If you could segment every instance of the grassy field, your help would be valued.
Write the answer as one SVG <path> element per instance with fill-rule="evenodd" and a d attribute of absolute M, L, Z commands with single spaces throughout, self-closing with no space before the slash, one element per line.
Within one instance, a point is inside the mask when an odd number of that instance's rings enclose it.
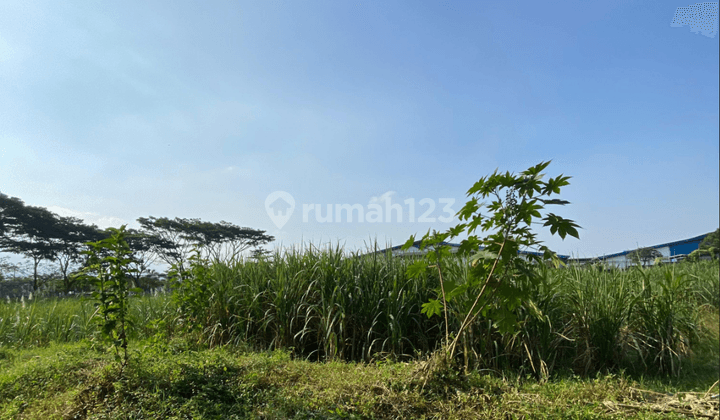
<path fill-rule="evenodd" d="M 306 249 L 287 252 L 259 262 L 201 265 L 173 295 L 161 293 L 130 298 L 130 315 L 133 324 L 129 364 L 120 377 L 113 359 L 98 339 L 93 303 L 79 299 L 39 299 L 0 302 L 0 418 L 531 418 L 683 418 L 687 415 L 716 417 L 720 350 L 718 315 L 720 284 L 717 261 L 620 271 L 597 267 L 553 269 L 537 268 L 542 281 L 529 303 L 516 309 L 517 329 L 501 334 L 490 319 L 480 319 L 464 338 L 457 369 L 439 368 L 431 354 L 441 344 L 444 318 L 421 315 L 420 305 L 436 295 L 437 277 L 407 278 L 407 260 L 380 255 L 347 257 L 339 250 Z M 449 261 L 445 277 L 460 282 L 467 275 L 461 260 Z"/>

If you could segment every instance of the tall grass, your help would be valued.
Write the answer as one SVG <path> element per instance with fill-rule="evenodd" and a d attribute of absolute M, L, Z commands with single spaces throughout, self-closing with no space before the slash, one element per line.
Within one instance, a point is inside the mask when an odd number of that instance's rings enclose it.
<path fill-rule="evenodd" d="M 696 303 L 700 305 L 705 305 L 711 308 L 716 308 L 720 307 L 720 282 L 718 278 L 718 260 L 708 261 L 707 260 L 694 263 L 690 263 L 682 264 L 682 271 L 689 277 L 695 281 L 692 292 Z"/>
<path fill-rule="evenodd" d="M 276 253 L 272 258 L 230 264 L 198 262 L 203 268 L 202 284 L 211 286 L 198 292 L 188 282 L 178 290 L 185 302 L 203 302 L 199 305 L 184 305 L 184 314 L 208 345 L 243 341 L 262 349 L 292 348 L 296 355 L 315 360 L 338 359 L 367 361 L 382 357 L 405 358 L 436 349 L 443 339 L 443 317 L 428 318 L 420 313 L 421 305 L 436 296 L 439 280 L 433 272 L 416 279 L 407 278 L 406 270 L 411 260 L 380 254 L 344 255 L 340 248 L 320 249 L 313 246 Z M 676 373 L 697 337 L 697 312 L 703 306 L 717 309 L 717 303 L 707 291 L 718 285 L 718 267 L 715 262 L 626 270 L 591 267 L 572 267 L 554 270 L 539 266 L 536 273 L 542 280 L 530 301 L 516 309 L 517 329 L 510 333 L 500 333 L 492 319 L 482 318 L 462 338 L 461 357 L 475 368 L 522 368 L 544 377 L 560 367 L 583 374 L 620 368 Z M 444 261 L 443 273 L 446 281 L 465 282 L 467 274 L 466 264 L 460 258 Z M 450 307 L 449 323 L 457 325 L 463 299 L 458 299 L 457 308 Z"/>
<path fill-rule="evenodd" d="M 18 347 L 43 346 L 53 342 L 72 342 L 92 338 L 98 330 L 94 317 L 96 309 L 92 301 L 76 297 L 64 298 L 27 299 L 23 297 L 15 300 L 6 299 L 0 303 L 0 347 Z M 157 334 L 159 322 L 172 328 L 175 311 L 168 294 L 156 293 L 155 295 L 135 296 L 130 299 L 129 318 L 134 326 L 133 337 L 144 338 Z"/>
<path fill-rule="evenodd" d="M 638 294 L 636 306 L 635 333 L 638 345 L 634 346 L 644 365 L 653 364 L 660 372 L 679 373 L 681 359 L 689 353 L 692 343 L 697 340 L 698 329 L 697 320 L 699 314 L 697 302 L 692 298 L 698 295 L 693 290 L 696 281 L 685 272 L 678 272 L 675 267 L 668 267 L 656 279 L 651 279 L 649 274 L 643 271 L 637 271 L 641 276 L 642 288 Z"/>
<path fill-rule="evenodd" d="M 435 278 L 410 279 L 406 276 L 407 260 L 380 254 L 346 256 L 340 247 L 323 250 L 310 246 L 304 249 L 292 249 L 276 253 L 272 258 L 245 262 L 205 264 L 204 270 L 194 270 L 203 275 L 202 282 L 212 278 L 210 290 L 196 288 L 192 278 L 186 278 L 178 291 L 188 327 L 201 331 L 202 338 L 210 345 L 226 342 L 247 341 L 261 348 L 292 348 L 297 354 L 313 359 L 369 360 L 384 356 L 405 357 L 435 349 L 441 329 L 438 320 L 429 319 L 420 313 L 421 305 L 429 299 L 438 283 Z M 201 298 L 203 305 L 194 304 Z"/>
<path fill-rule="evenodd" d="M 439 280 L 431 269 L 423 277 L 410 279 L 405 272 L 412 260 L 379 253 L 347 255 L 340 247 L 325 249 L 310 246 L 276 252 L 270 259 L 210 262 L 197 258 L 172 293 L 131 297 L 129 318 L 134 322 L 133 337 L 163 339 L 174 334 L 184 334 L 209 346 L 246 344 L 258 349 L 291 349 L 294 356 L 315 360 L 373 361 L 386 358 L 407 359 L 433 351 L 444 341 L 444 317 L 429 318 L 420 312 L 422 304 L 438 296 Z M 622 369 L 678 375 L 701 336 L 702 325 L 699 314 L 718 313 L 719 268 L 716 260 L 667 266 L 621 270 L 594 267 L 536 268 L 540 283 L 529 298 L 511 314 L 517 321 L 515 331 L 501 333 L 493 319 L 482 317 L 463 335 L 458 356 L 465 360 L 467 369 L 514 369 L 544 377 L 563 369 L 581 374 Z M 96 331 L 93 304 L 88 301 L 73 298 L 0 302 L 0 346 L 42 346 L 52 341 L 65 342 L 91 338 Z M 457 257 L 443 262 L 443 279 L 457 283 L 467 281 L 467 264 Z M 462 307 L 450 307 L 448 323 L 457 328 Z M 452 304 L 462 305 L 462 298 Z"/>
<path fill-rule="evenodd" d="M 411 260 L 376 253 L 345 255 L 339 247 L 324 250 L 311 246 L 276 253 L 272 258 L 231 263 L 196 261 L 201 278 L 186 278 L 178 290 L 186 324 L 208 345 L 244 342 L 263 349 L 291 348 L 296 355 L 315 360 L 337 359 L 367 361 L 384 357 L 405 358 L 434 350 L 443 341 L 443 317 L 428 318 L 420 313 L 421 305 L 437 295 L 438 279 L 431 269 L 423 278 L 407 278 L 406 270 Z M 518 329 L 513 332 L 500 333 L 493 320 L 481 317 L 463 337 L 460 356 L 474 368 L 520 368 L 544 377 L 560 367 L 584 374 L 602 370 L 632 369 L 676 373 L 697 337 L 697 314 L 700 307 L 719 308 L 711 291 L 718 287 L 718 264 L 707 262 L 627 270 L 592 267 L 572 267 L 554 270 L 539 266 L 536 273 L 542 280 L 530 300 L 514 311 Z M 461 284 L 467 277 L 466 265 L 460 258 L 444 261 L 443 272 L 445 280 Z M 456 307 L 450 306 L 449 323 L 458 326 L 463 300 L 458 298 Z"/>
<path fill-rule="evenodd" d="M 89 336 L 94 327 L 90 321 L 94 310 L 92 304 L 75 299 L 22 299 L 0 304 L 0 345 L 22 347 L 47 345 L 50 341 L 61 342 L 76 341 L 83 337 Z"/>

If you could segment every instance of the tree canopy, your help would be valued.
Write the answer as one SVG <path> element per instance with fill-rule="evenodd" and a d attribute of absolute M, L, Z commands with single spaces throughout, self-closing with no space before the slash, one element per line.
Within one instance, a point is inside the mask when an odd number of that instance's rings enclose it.
<path fill-rule="evenodd" d="M 43 261 L 53 261 L 58 264 L 65 291 L 69 292 L 73 288 L 76 277 L 71 275 L 72 269 L 85 263 L 83 253 L 89 243 L 108 238 L 111 231 L 104 231 L 93 225 L 85 224 L 81 219 L 73 217 L 61 217 L 45 208 L 26 205 L 21 199 L 0 193 L 0 250 L 21 255 L 33 260 L 33 290 L 39 289 L 38 265 Z M 233 260 L 248 248 L 257 248 L 275 239 L 264 231 L 239 226 L 223 221 L 216 223 L 195 219 L 156 217 L 138 218 L 141 230 L 129 229 L 126 233 L 126 241 L 132 253 L 133 271 L 137 281 L 159 260 L 183 270 L 183 263 L 196 248 L 207 257 L 217 260 Z"/>
<path fill-rule="evenodd" d="M 153 245 L 153 249 L 163 261 L 171 265 L 176 265 L 182 271 L 185 262 L 193 249 L 197 248 L 207 256 L 216 260 L 233 259 L 247 249 L 260 246 L 274 240 L 272 236 L 266 235 L 265 231 L 245 227 L 241 227 L 225 221 L 217 223 L 203 221 L 199 219 L 155 217 L 151 216 L 147 218 L 142 217 L 137 219 L 144 230 L 149 234 L 156 236 L 160 242 Z"/>
<path fill-rule="evenodd" d="M 0 250 L 22 255 L 33 260 L 33 289 L 38 290 L 38 266 L 42 260 L 57 261 L 63 280 L 64 288 L 67 293 L 71 290 L 73 280 L 69 272 L 72 263 L 78 263 L 81 259 L 81 252 L 87 242 L 100 240 L 105 235 L 96 226 L 85 224 L 81 219 L 73 217 L 61 217 L 45 208 L 26 205 L 22 200 L 0 193 Z"/>
<path fill-rule="evenodd" d="M 39 286 L 38 281 L 38 266 L 42 260 L 52 259 L 57 249 L 51 238 L 56 235 L 57 219 L 55 214 L 42 207 L 27 206 L 19 199 L 0 193 L 0 250 L 19 254 L 31 259 L 33 263 L 33 290 L 37 290 Z"/>
<path fill-rule="evenodd" d="M 658 258 L 664 257 L 657 249 L 649 247 L 644 248 L 640 248 L 633 251 L 628 254 L 629 259 L 637 264 L 641 264 L 644 266 Z"/>
<path fill-rule="evenodd" d="M 712 232 L 706 236 L 700 244 L 698 249 L 690 253 L 688 257 L 690 261 L 695 261 L 699 259 L 703 256 L 709 256 L 712 258 L 716 258 L 720 257 L 720 229 L 716 229 L 716 231 Z"/>
<path fill-rule="evenodd" d="M 720 228 L 707 235 L 699 245 L 699 249 L 708 249 L 712 248 L 716 249 L 720 249 Z"/>

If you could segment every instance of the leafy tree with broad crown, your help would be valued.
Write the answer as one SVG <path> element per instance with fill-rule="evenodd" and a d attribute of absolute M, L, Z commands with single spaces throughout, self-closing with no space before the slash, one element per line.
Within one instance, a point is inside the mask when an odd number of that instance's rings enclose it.
<path fill-rule="evenodd" d="M 184 271 L 185 262 L 193 249 L 200 248 L 211 258 L 217 260 L 224 259 L 234 259 L 242 252 L 252 247 L 256 247 L 271 242 L 275 238 L 265 234 L 265 231 L 236 226 L 228 222 L 222 221 L 218 223 L 204 222 L 199 219 L 188 219 L 176 217 L 175 219 L 151 217 L 137 219 L 145 232 L 160 239 L 152 248 L 161 260 L 174 267 L 180 272 Z"/>
<path fill-rule="evenodd" d="M 688 256 L 688 260 L 693 261 L 699 260 L 701 256 L 709 256 L 712 258 L 720 258 L 720 229 L 716 229 L 715 231 L 708 234 L 701 242 L 698 249 L 691 252 Z"/>
<path fill-rule="evenodd" d="M 81 262 L 83 259 L 82 251 L 86 249 L 86 243 L 100 240 L 106 237 L 106 234 L 94 225 L 87 225 L 81 219 L 73 217 L 58 217 L 49 240 L 54 245 L 52 255 L 58 263 L 62 274 L 65 293 L 69 293 L 72 289 L 76 279 L 70 275 L 70 270 L 71 264 Z"/>
<path fill-rule="evenodd" d="M 81 262 L 81 252 L 85 247 L 86 242 L 98 240 L 103 237 L 102 233 L 95 225 L 86 225 L 81 219 L 72 217 L 61 217 L 45 208 L 25 205 L 19 198 L 11 197 L 0 193 L 0 249 L 10 252 L 23 255 L 33 260 L 33 289 L 37 290 L 39 286 L 38 266 L 44 260 L 54 260 L 58 263 L 65 291 L 69 293 L 75 280 L 69 274 L 71 264 Z"/>
<path fill-rule="evenodd" d="M 33 260 L 33 291 L 39 290 L 38 278 L 38 266 L 44 260 L 52 259 L 57 248 L 56 244 L 52 243 L 51 239 L 55 232 L 57 220 L 56 215 L 44 208 L 25 205 L 20 199 L 0 193 L 0 250 L 23 255 Z"/>
<path fill-rule="evenodd" d="M 658 258 L 662 258 L 664 256 L 657 249 L 649 247 L 640 248 L 630 252 L 627 257 L 636 264 L 644 266 L 648 265 L 650 262 L 654 261 Z"/>

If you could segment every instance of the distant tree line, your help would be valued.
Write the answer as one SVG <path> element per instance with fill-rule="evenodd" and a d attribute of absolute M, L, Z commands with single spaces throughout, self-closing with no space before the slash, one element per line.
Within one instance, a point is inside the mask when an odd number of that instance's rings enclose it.
<path fill-rule="evenodd" d="M 110 236 L 109 232 L 75 217 L 62 217 L 42 207 L 26 205 L 21 199 L 0 193 L 0 251 L 19 255 L 31 260 L 33 291 L 40 289 L 39 265 L 43 262 L 49 262 L 57 267 L 65 294 L 75 289 L 77 280 L 73 274 L 87 263 L 84 252 L 87 243 L 101 240 Z M 260 250 L 262 245 L 271 242 L 274 238 L 263 231 L 239 226 L 223 221 L 216 223 L 195 219 L 156 217 L 138 218 L 141 229 L 127 229 L 126 239 L 131 250 L 136 282 L 149 273 L 153 264 L 161 262 L 176 266 L 178 270 L 183 270 L 191 253 L 197 251 L 207 258 L 219 260 L 235 259 L 248 249 Z M 0 280 L 4 279 L 2 273 L 17 268 L 4 259 L 0 269 Z"/>

